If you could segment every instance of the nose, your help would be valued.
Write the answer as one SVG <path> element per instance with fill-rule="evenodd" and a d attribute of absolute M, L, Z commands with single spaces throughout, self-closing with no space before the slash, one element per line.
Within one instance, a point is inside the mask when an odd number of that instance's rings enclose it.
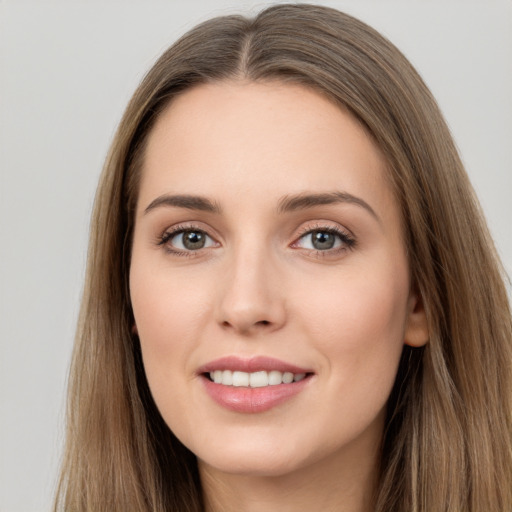
<path fill-rule="evenodd" d="M 246 248 L 235 253 L 229 264 L 229 268 L 218 290 L 217 320 L 223 329 L 246 335 L 253 335 L 259 333 L 276 331 L 282 327 L 286 321 L 285 289 L 282 275 L 269 254 L 263 250 L 253 250 Z"/>

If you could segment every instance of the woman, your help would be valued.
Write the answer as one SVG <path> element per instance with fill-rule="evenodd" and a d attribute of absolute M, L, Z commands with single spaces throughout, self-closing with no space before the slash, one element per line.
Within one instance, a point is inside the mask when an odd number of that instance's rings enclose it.
<path fill-rule="evenodd" d="M 194 28 L 164 54 L 147 75 L 128 106 L 111 149 L 99 187 L 93 219 L 87 279 L 71 374 L 67 447 L 58 502 L 66 510 L 224 510 L 467 511 L 512 509 L 511 381 L 512 327 L 502 269 L 453 141 L 432 96 L 416 72 L 395 47 L 366 25 L 333 9 L 304 5 L 282 5 L 269 8 L 253 19 L 224 16 Z"/>

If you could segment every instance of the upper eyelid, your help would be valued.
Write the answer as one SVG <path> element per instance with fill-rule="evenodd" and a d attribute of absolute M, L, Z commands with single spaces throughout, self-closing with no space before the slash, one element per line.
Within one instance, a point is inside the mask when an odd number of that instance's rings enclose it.
<path fill-rule="evenodd" d="M 170 234 L 174 235 L 182 232 L 189 231 L 198 231 L 202 232 L 206 234 L 212 238 L 215 238 L 215 236 L 211 234 L 211 230 L 212 229 L 200 226 L 198 223 L 179 223 L 168 227 L 163 230 L 162 235 Z"/>
<path fill-rule="evenodd" d="M 321 221 L 315 220 L 312 224 L 306 223 L 296 230 L 294 237 L 299 237 L 316 230 L 325 230 L 340 231 L 353 237 L 352 231 L 334 221 Z M 202 222 L 193 221 L 181 222 L 167 227 L 161 231 L 162 236 L 168 233 L 176 234 L 183 231 L 195 230 L 200 231 L 205 233 L 213 238 L 216 238 L 215 230 L 209 226 L 205 227 L 201 226 Z"/>
<path fill-rule="evenodd" d="M 318 228 L 308 229 L 298 236 L 296 236 L 292 246 L 297 244 L 300 240 L 316 231 L 319 232 L 325 232 L 333 234 L 339 238 L 344 242 L 349 243 L 352 245 L 356 243 L 356 239 L 352 234 L 345 230 L 340 228 L 326 227 L 320 227 Z"/>
<path fill-rule="evenodd" d="M 322 231 L 345 232 L 346 230 L 340 227 L 336 226 L 323 225 L 319 225 L 317 226 L 310 226 L 303 228 L 299 231 L 298 236 L 302 236 L 306 234 L 310 233 L 314 231 Z"/>
<path fill-rule="evenodd" d="M 321 230 L 337 232 L 344 234 L 352 238 L 356 238 L 355 237 L 351 230 L 350 230 L 338 223 L 333 221 L 314 221 L 314 225 L 308 224 L 305 226 L 301 227 L 296 237 L 297 238 L 301 237 L 316 230 L 321 231 Z"/>
<path fill-rule="evenodd" d="M 169 232 L 175 232 L 191 230 L 197 229 L 196 230 L 205 232 L 208 234 L 214 228 L 201 226 L 202 222 L 192 221 L 185 221 L 166 227 L 162 232 L 162 234 Z M 314 221 L 313 225 L 306 223 L 301 224 L 307 224 L 306 226 L 302 225 L 297 232 L 300 234 L 316 230 L 325 229 L 333 229 L 350 232 L 348 229 L 333 221 Z"/>

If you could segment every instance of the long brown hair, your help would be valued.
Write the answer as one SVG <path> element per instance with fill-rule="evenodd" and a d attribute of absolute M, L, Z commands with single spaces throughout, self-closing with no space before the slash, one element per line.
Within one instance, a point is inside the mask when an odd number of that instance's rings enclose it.
<path fill-rule="evenodd" d="M 387 158 L 390 179 L 401 210 L 413 284 L 421 296 L 429 319 L 430 340 L 423 349 L 405 347 L 389 405 L 387 426 L 383 440 L 380 481 L 375 495 L 375 510 L 382 512 L 512 511 L 512 325 L 503 272 L 477 202 L 448 129 L 432 95 L 408 61 L 389 41 L 360 21 L 330 8 L 302 4 L 272 6 L 251 20 L 237 15 L 217 18 L 197 26 L 166 51 L 143 80 L 126 109 L 105 164 L 94 207 L 86 281 L 70 377 L 67 442 L 55 511 L 201 511 L 203 506 L 195 457 L 171 434 L 154 405 L 145 378 L 137 336 L 131 331 L 133 320 L 127 286 L 134 212 L 145 142 L 159 114 L 175 96 L 199 83 L 227 80 L 279 81 L 307 85 L 346 108 L 364 125 Z"/>

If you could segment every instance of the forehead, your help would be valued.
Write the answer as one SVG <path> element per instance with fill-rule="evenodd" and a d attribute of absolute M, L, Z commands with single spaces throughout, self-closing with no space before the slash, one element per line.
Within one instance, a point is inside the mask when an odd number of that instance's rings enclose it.
<path fill-rule="evenodd" d="M 219 200 L 232 200 L 244 203 L 249 199 L 258 203 L 268 202 L 286 194 L 340 190 L 369 198 L 379 207 L 385 208 L 392 199 L 390 188 L 386 182 L 386 162 L 375 143 L 356 119 L 322 95 L 304 86 L 283 83 L 222 82 L 198 86 L 180 95 L 162 113 L 149 136 L 144 159 L 140 195 L 142 205 L 162 193 L 181 193 L 213 196 Z"/>

